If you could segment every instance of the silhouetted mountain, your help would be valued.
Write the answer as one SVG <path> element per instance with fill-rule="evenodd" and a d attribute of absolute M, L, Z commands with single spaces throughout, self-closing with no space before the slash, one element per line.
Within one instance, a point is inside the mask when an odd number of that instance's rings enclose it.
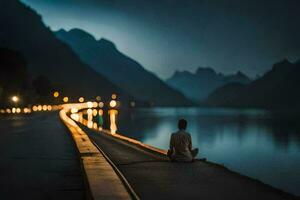
<path fill-rule="evenodd" d="M 0 48 L 0 67 L 1 71 L 0 76 L 0 104 L 3 106 L 15 106 L 15 104 L 11 101 L 11 97 L 16 95 L 21 97 L 21 101 L 18 102 L 18 106 L 36 103 L 54 103 L 54 98 L 53 100 L 52 94 L 55 88 L 49 79 L 43 76 L 39 76 L 32 80 L 32 78 L 28 72 L 27 67 L 27 62 L 23 56 L 19 52 L 4 48 Z"/>
<path fill-rule="evenodd" d="M 207 100 L 208 103 L 212 105 L 223 106 L 259 107 L 272 108 L 299 107 L 300 103 L 300 93 L 299 89 L 300 85 L 300 64 L 294 64 L 286 60 L 281 61 L 281 62 L 274 64 L 272 69 L 260 78 L 254 81 L 248 85 L 227 85 L 214 91 Z"/>
<path fill-rule="evenodd" d="M 187 105 L 191 102 L 185 98 L 180 92 L 170 87 L 152 73 L 146 70 L 137 62 L 120 52 L 112 42 L 105 39 L 96 40 L 91 34 L 79 29 L 73 29 L 69 31 L 61 30 L 56 32 L 57 37 L 70 46 L 80 57 L 83 61 L 91 66 L 99 73 L 103 75 L 120 87 L 127 91 L 132 95 L 137 98 L 144 101 L 150 102 L 156 105 Z"/>
<path fill-rule="evenodd" d="M 59 86 L 58 90 L 64 95 L 69 95 L 77 100 L 79 96 L 83 96 L 91 98 L 100 95 L 107 98 L 114 92 L 118 93 L 121 97 L 128 99 L 128 95 L 121 89 L 113 84 L 108 80 L 83 63 L 73 51 L 64 43 L 57 39 L 53 33 L 43 24 L 40 16 L 33 10 L 16 0 L 7 0 L 3 1 L 0 1 L 0 23 L 1 27 L 0 36 L 0 47 L 3 47 L 19 51 L 27 61 L 28 71 L 32 74 L 33 78 L 41 75 L 48 78 L 57 85 Z"/>
<path fill-rule="evenodd" d="M 232 82 L 242 83 L 246 84 L 250 82 L 249 78 L 241 72 L 234 74 L 226 76 L 221 73 L 216 73 L 213 69 L 209 68 L 205 68 L 199 67 L 194 74 L 190 72 L 186 71 L 181 71 L 183 72 L 176 71 L 172 77 L 166 80 L 167 83 L 174 88 L 180 91 L 188 97 L 197 101 L 200 101 L 205 99 L 216 89 L 228 83 L 234 83 Z"/>
<path fill-rule="evenodd" d="M 11 104 L 10 103 L 10 97 L 13 95 L 23 95 L 28 87 L 29 87 L 29 77 L 27 72 L 26 63 L 26 62 L 22 55 L 18 52 L 3 48 L 0 48 L 0 67 L 1 71 L 0 76 L 0 103 L 2 106 Z"/>

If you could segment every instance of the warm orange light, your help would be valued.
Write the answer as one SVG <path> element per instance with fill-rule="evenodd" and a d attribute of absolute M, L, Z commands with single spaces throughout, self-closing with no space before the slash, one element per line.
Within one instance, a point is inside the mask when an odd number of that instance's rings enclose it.
<path fill-rule="evenodd" d="M 79 100 L 80 103 L 84 102 L 84 97 L 80 97 Z"/>
<path fill-rule="evenodd" d="M 73 113 L 70 115 L 73 120 L 78 121 L 79 119 L 79 115 L 77 113 Z"/>
<path fill-rule="evenodd" d="M 90 128 L 93 128 L 93 121 L 88 121 L 87 125 L 89 129 Z"/>
<path fill-rule="evenodd" d="M 11 100 L 16 103 L 20 100 L 19 99 L 17 96 L 12 96 Z"/>
<path fill-rule="evenodd" d="M 96 99 L 97 101 L 101 101 L 101 97 L 99 96 L 97 96 Z"/>
<path fill-rule="evenodd" d="M 93 111 L 92 109 L 88 109 L 87 112 L 88 115 L 92 115 Z"/>
<path fill-rule="evenodd" d="M 94 108 L 98 107 L 98 103 L 97 102 L 93 102 L 93 107 L 96 107 Z"/>
<path fill-rule="evenodd" d="M 56 110 L 60 109 L 59 106 L 55 105 L 53 105 L 52 108 L 52 110 Z"/>
<path fill-rule="evenodd" d="M 117 103 L 115 100 L 111 100 L 110 103 L 110 107 L 112 108 L 116 107 Z"/>
<path fill-rule="evenodd" d="M 43 105 L 42 108 L 43 111 L 47 111 L 47 105 Z"/>
<path fill-rule="evenodd" d="M 21 109 L 20 108 L 16 108 L 16 113 L 21 113 Z"/>
<path fill-rule="evenodd" d="M 97 116 L 98 112 L 97 109 L 93 109 L 93 113 L 92 111 L 93 116 Z"/>
<path fill-rule="evenodd" d="M 50 105 L 48 105 L 47 108 L 48 111 L 51 111 L 52 110 L 52 106 Z"/>
<path fill-rule="evenodd" d="M 6 110 L 2 109 L 0 110 L 1 114 L 4 114 L 6 112 L 4 111 Z"/>
<path fill-rule="evenodd" d="M 103 102 L 99 102 L 99 106 L 100 108 L 104 107 L 104 103 Z"/>
<path fill-rule="evenodd" d="M 96 129 L 98 129 L 98 124 L 94 122 L 93 124 L 93 128 Z"/>
<path fill-rule="evenodd" d="M 34 112 L 38 111 L 38 107 L 37 106 L 33 106 L 32 109 Z"/>
<path fill-rule="evenodd" d="M 118 98 L 117 97 L 117 95 L 116 94 L 112 94 L 111 98 L 114 99 Z"/>
<path fill-rule="evenodd" d="M 76 108 L 72 108 L 71 111 L 71 113 L 77 113 L 78 111 L 78 109 Z"/>
<path fill-rule="evenodd" d="M 42 105 L 38 105 L 37 109 L 38 107 L 38 111 L 42 111 Z"/>
<path fill-rule="evenodd" d="M 12 108 L 12 113 L 16 113 L 16 108 Z"/>
<path fill-rule="evenodd" d="M 116 120 L 117 110 L 111 110 L 109 111 L 110 121 L 110 128 L 111 134 L 116 134 L 117 129 Z"/>
<path fill-rule="evenodd" d="M 64 97 L 63 100 L 63 102 L 67 103 L 69 100 L 69 98 L 68 97 Z"/>
<path fill-rule="evenodd" d="M 93 117 L 92 113 L 93 115 L 93 110 L 92 109 L 88 109 L 87 112 L 88 117 L 87 115 L 88 119 L 88 121 L 92 121 L 93 119 Z"/>
<path fill-rule="evenodd" d="M 92 108 L 93 106 L 93 102 L 87 102 L 87 106 L 88 108 Z"/>
<path fill-rule="evenodd" d="M 7 113 L 11 113 L 11 109 L 7 108 L 6 111 Z"/>
<path fill-rule="evenodd" d="M 59 92 L 55 91 L 53 94 L 53 95 L 55 98 L 59 97 Z"/>

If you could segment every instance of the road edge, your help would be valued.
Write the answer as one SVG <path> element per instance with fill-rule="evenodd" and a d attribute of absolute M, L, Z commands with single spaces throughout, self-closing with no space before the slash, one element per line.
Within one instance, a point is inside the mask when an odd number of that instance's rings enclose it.
<path fill-rule="evenodd" d="M 78 152 L 84 175 L 85 179 L 85 183 L 87 187 L 87 198 L 95 200 L 102 199 L 140 199 L 136 194 L 123 175 L 113 164 L 104 153 L 91 141 L 86 133 L 70 118 L 67 115 L 70 109 L 69 105 L 64 107 L 59 113 L 60 118 L 65 126 L 67 127 L 72 137 Z"/>

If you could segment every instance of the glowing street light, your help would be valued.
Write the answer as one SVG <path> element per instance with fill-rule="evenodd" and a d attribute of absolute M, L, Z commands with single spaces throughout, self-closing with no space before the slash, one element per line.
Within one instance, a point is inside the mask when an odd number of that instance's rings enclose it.
<path fill-rule="evenodd" d="M 42 108 L 43 111 L 47 111 L 48 108 L 47 105 L 43 105 Z"/>
<path fill-rule="evenodd" d="M 37 109 L 38 107 L 38 111 L 42 111 L 42 105 L 38 105 Z"/>
<path fill-rule="evenodd" d="M 15 103 L 17 103 L 19 100 L 20 99 L 16 96 L 12 96 L 11 100 Z"/>
<path fill-rule="evenodd" d="M 93 102 L 89 102 L 91 101 L 87 102 L 87 106 L 88 108 L 92 108 L 93 106 Z"/>
<path fill-rule="evenodd" d="M 112 108 L 116 107 L 117 103 L 115 100 L 111 100 L 109 104 L 111 108 Z"/>
<path fill-rule="evenodd" d="M 102 108 L 104 107 L 104 103 L 103 102 L 99 102 L 99 107 Z"/>
<path fill-rule="evenodd" d="M 48 105 L 47 108 L 48 111 L 51 111 L 52 110 L 52 106 L 50 105 Z"/>
<path fill-rule="evenodd" d="M 69 98 L 68 97 L 64 97 L 63 100 L 63 102 L 67 103 L 69 100 Z"/>
<path fill-rule="evenodd" d="M 119 112 L 115 109 L 113 109 L 117 106 L 117 102 L 115 100 L 111 100 L 110 102 L 110 106 L 111 108 L 108 112 L 108 113 L 110 117 L 110 128 L 111 134 L 115 134 L 117 130 L 116 120 L 116 116 L 118 113 Z"/>
<path fill-rule="evenodd" d="M 117 95 L 116 94 L 112 94 L 111 98 L 114 99 L 118 98 L 117 97 Z"/>
<path fill-rule="evenodd" d="M 55 98 L 59 97 L 59 92 L 55 91 L 53 94 L 53 95 Z"/>
<path fill-rule="evenodd" d="M 34 112 L 38 111 L 38 106 L 34 105 L 32 108 L 32 109 Z"/>
<path fill-rule="evenodd" d="M 80 97 L 79 100 L 80 103 L 84 102 L 84 97 Z"/>
<path fill-rule="evenodd" d="M 101 97 L 99 96 L 97 96 L 96 99 L 97 101 L 101 101 Z"/>

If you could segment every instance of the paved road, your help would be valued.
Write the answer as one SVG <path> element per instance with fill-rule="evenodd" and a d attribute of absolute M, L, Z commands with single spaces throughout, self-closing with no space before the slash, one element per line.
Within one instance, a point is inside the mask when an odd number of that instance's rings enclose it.
<path fill-rule="evenodd" d="M 62 199 L 66 200 L 70 199 L 74 200 L 85 199 L 85 190 L 79 162 L 76 154 L 76 150 L 72 140 L 64 126 L 60 121 L 57 113 L 37 113 L 37 114 L 25 116 L 15 116 L 0 117 L 0 200 L 12 199 L 31 200 L 52 199 L 58 200 Z"/>
<path fill-rule="evenodd" d="M 141 199 L 208 199 L 212 200 L 217 199 L 235 199 L 239 200 L 256 199 L 270 199 L 274 200 L 279 199 L 293 199 L 293 197 L 289 196 L 261 183 L 244 177 L 218 166 L 199 161 L 192 163 L 174 163 L 168 162 L 166 158 L 161 156 L 157 156 L 142 150 L 134 146 L 118 140 L 107 135 L 84 128 L 89 135 L 110 158 L 124 175 Z"/>

